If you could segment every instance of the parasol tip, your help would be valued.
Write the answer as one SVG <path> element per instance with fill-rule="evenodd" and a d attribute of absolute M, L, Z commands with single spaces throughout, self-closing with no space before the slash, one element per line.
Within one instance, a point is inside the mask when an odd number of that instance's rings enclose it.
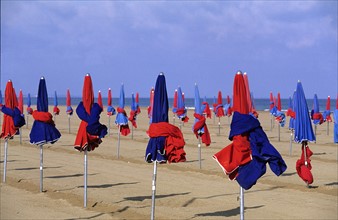
<path fill-rule="evenodd" d="M 159 75 L 164 75 L 163 71 L 162 73 L 161 71 Z"/>
<path fill-rule="evenodd" d="M 197 83 L 195 81 L 195 86 L 197 86 Z"/>
<path fill-rule="evenodd" d="M 88 74 L 87 72 L 86 76 L 90 76 L 89 72 Z"/>
<path fill-rule="evenodd" d="M 111 90 L 111 88 L 108 88 L 108 90 Z"/>
<path fill-rule="evenodd" d="M 330 98 L 330 96 L 327 97 Z"/>
<path fill-rule="evenodd" d="M 39 79 L 43 80 L 44 78 L 44 76 L 40 76 L 42 77 Z"/>
<path fill-rule="evenodd" d="M 11 78 L 10 80 L 9 78 L 8 82 L 12 82 Z"/>
<path fill-rule="evenodd" d="M 237 73 L 238 75 L 243 73 L 239 70 L 238 72 L 237 70 Z"/>
<path fill-rule="evenodd" d="M 97 91 L 100 93 L 101 93 L 101 90 Z"/>
<path fill-rule="evenodd" d="M 298 80 L 298 84 L 299 83 L 302 81 Z"/>

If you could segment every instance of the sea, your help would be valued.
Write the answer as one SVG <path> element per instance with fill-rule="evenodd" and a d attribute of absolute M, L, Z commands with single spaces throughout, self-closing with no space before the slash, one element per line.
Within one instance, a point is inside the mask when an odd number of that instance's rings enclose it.
<path fill-rule="evenodd" d="M 270 99 L 254 99 L 254 105 L 256 110 L 261 111 L 268 111 L 270 104 Z M 185 104 L 186 108 L 190 109 L 194 109 L 194 98 L 185 98 Z M 319 110 L 322 112 L 326 109 L 326 105 L 327 99 L 318 99 L 319 106 Z M 139 98 L 139 107 L 145 107 L 149 106 L 149 98 Z M 73 108 L 77 106 L 82 99 L 83 98 L 77 97 L 72 97 L 71 102 Z M 281 99 L 282 109 L 286 111 L 288 108 L 289 103 L 289 99 Z M 58 97 L 57 102 L 58 100 L 58 105 L 66 105 L 66 97 Z M 307 102 L 308 108 L 310 111 L 313 107 L 313 99 L 308 99 Z M 331 98 L 331 112 L 336 108 L 336 100 Z M 125 107 L 129 107 L 131 104 L 131 98 L 125 98 Z M 119 98 L 113 98 L 112 103 L 114 107 L 118 106 Z M 33 106 L 36 105 L 36 97 L 31 97 L 31 103 Z M 54 97 L 50 97 L 48 101 L 50 105 L 54 105 Z M 102 101 L 104 106 L 108 105 L 107 104 L 107 98 L 102 97 Z M 212 108 L 213 98 L 207 99 L 207 101 Z M 169 98 L 169 107 L 172 107 L 173 103 L 173 98 Z M 27 105 L 27 100 L 24 99 L 24 104 Z M 223 103 L 225 103 L 225 99 L 224 101 Z"/>

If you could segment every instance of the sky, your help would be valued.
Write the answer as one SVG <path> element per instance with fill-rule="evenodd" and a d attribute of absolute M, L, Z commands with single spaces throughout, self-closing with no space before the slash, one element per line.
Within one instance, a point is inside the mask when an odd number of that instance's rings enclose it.
<path fill-rule="evenodd" d="M 86 73 L 90 73 L 93 81 L 95 96 L 100 89 L 103 97 L 107 96 L 108 88 L 112 88 L 113 97 L 118 97 L 123 82 L 126 98 L 139 91 L 140 97 L 149 97 L 150 89 L 155 84 L 158 73 L 165 73 L 169 98 L 173 97 L 175 89 L 180 86 L 186 97 L 194 97 L 194 83 L 198 85 L 201 97 L 214 97 L 220 89 L 223 96 L 232 95 L 233 81 L 237 71 L 247 72 L 251 91 L 255 98 L 269 98 L 270 91 L 276 96 L 279 91 L 282 98 L 288 98 L 296 88 L 297 80 L 301 81 L 307 98 L 313 98 L 314 94 L 323 99 L 329 95 L 335 99 L 337 92 L 338 78 L 337 67 L 338 39 L 337 32 L 338 8 L 337 1 L 154 1 L 15 1 L 1 0 L 1 90 L 4 91 L 8 79 L 12 80 L 16 90 L 22 89 L 24 95 L 28 94 L 36 95 L 40 77 L 45 76 L 49 96 L 52 97 L 56 90 L 59 97 L 65 96 L 68 88 L 73 96 L 81 97 L 84 77 Z"/>

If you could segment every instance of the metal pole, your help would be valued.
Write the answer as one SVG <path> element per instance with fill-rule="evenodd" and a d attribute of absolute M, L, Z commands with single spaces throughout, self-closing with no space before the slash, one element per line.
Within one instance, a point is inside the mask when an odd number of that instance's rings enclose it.
<path fill-rule="evenodd" d="M 327 121 L 327 135 L 329 135 L 329 121 Z"/>
<path fill-rule="evenodd" d="M 272 114 L 270 118 L 271 126 L 270 131 L 272 131 L 273 125 L 273 117 Z"/>
<path fill-rule="evenodd" d="M 131 138 L 133 141 L 133 132 L 134 128 L 133 130 L 133 124 L 131 127 Z"/>
<path fill-rule="evenodd" d="M 20 126 L 19 131 L 19 135 L 20 145 L 22 145 L 22 129 Z"/>
<path fill-rule="evenodd" d="M 28 122 L 29 116 L 28 118 L 28 114 L 27 112 L 26 119 L 26 127 L 28 130 Z"/>
<path fill-rule="evenodd" d="M 278 122 L 278 140 L 280 143 L 280 124 Z"/>
<path fill-rule="evenodd" d="M 218 128 L 218 132 L 219 130 L 218 135 L 220 135 L 220 123 L 221 125 L 220 121 L 220 117 L 219 116 Z"/>
<path fill-rule="evenodd" d="M 88 168 L 87 153 L 87 148 L 84 152 L 84 208 L 88 207 L 87 206 L 87 172 Z"/>
<path fill-rule="evenodd" d="M 157 161 L 152 162 L 154 163 L 153 175 L 152 184 L 152 199 L 151 216 L 151 220 L 154 220 L 155 212 L 155 203 L 156 189 L 156 185 L 157 169 Z"/>
<path fill-rule="evenodd" d="M 289 154 L 291 157 L 292 153 L 292 142 L 293 130 L 291 130 L 290 137 L 290 145 Z"/>
<path fill-rule="evenodd" d="M 175 125 L 175 113 L 173 116 L 173 125 Z"/>
<path fill-rule="evenodd" d="M 43 146 L 41 143 L 40 148 L 40 192 L 43 192 Z"/>
<path fill-rule="evenodd" d="M 198 152 L 199 165 L 200 170 L 201 168 L 201 141 L 199 136 L 198 139 L 198 148 L 199 154 Z"/>
<path fill-rule="evenodd" d="M 119 150 L 120 146 L 120 130 L 121 128 L 119 124 L 118 126 L 118 140 L 117 153 L 117 157 L 119 160 L 119 152 L 120 148 Z"/>
<path fill-rule="evenodd" d="M 70 124 L 70 117 L 71 117 L 69 113 L 68 115 L 68 127 L 69 135 L 71 133 Z"/>
<path fill-rule="evenodd" d="M 108 118 L 108 133 L 110 137 L 110 122 L 111 120 L 109 115 Z"/>
<path fill-rule="evenodd" d="M 3 178 L 3 182 L 6 182 L 6 178 L 7 162 L 7 155 L 8 143 L 8 139 L 5 139 L 4 148 L 4 169 Z"/>
<path fill-rule="evenodd" d="M 315 132 L 315 137 L 317 137 L 316 133 L 317 131 L 317 125 L 315 125 L 315 130 L 314 128 Z"/>
<path fill-rule="evenodd" d="M 240 187 L 240 220 L 244 220 L 244 191 L 242 187 Z"/>

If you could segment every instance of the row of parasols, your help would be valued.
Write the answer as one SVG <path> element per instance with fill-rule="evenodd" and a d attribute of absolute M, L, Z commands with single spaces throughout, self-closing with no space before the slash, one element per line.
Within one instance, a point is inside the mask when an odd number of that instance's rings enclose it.
<path fill-rule="evenodd" d="M 270 168 L 278 177 L 288 168 L 280 154 L 269 141 L 259 122 L 257 113 L 254 107 L 247 76 L 239 71 L 235 74 L 233 88 L 233 106 L 225 111 L 229 114 L 233 113 L 229 138 L 233 142 L 217 153 L 213 157 L 221 167 L 230 180 L 236 180 L 240 186 L 240 217 L 244 220 L 244 189 L 249 190 L 266 171 L 266 166 L 268 163 Z M 169 123 L 169 106 L 165 75 L 161 72 L 157 78 L 155 85 L 151 92 L 151 103 L 148 109 L 148 114 L 150 118 L 150 124 L 147 132 L 149 140 L 145 153 L 145 161 L 153 164 L 151 220 L 155 217 L 157 163 L 176 163 L 186 161 L 184 148 L 185 142 L 181 130 L 176 126 Z M 108 128 L 99 121 L 103 109 L 102 102 L 95 103 L 92 80 L 90 74 L 85 74 L 81 100 L 76 109 L 76 113 L 81 120 L 74 144 L 74 148 L 84 153 L 84 207 L 87 207 L 87 162 L 88 152 L 97 148 L 108 133 Z M 301 81 L 298 81 L 293 100 L 294 128 L 294 141 L 301 144 L 302 154 L 296 165 L 297 174 L 306 182 L 307 186 L 313 182 L 310 159 L 312 153 L 307 143 L 315 141 L 315 136 L 311 125 L 309 113 Z M 48 143 L 52 144 L 58 141 L 61 135 L 55 125 L 52 114 L 48 112 L 48 98 L 45 78 L 41 77 L 39 84 L 37 100 L 37 110 L 31 112 L 34 120 L 30 134 L 30 143 L 40 146 L 40 191 L 43 192 L 43 145 Z M 5 139 L 4 166 L 4 173 L 3 182 L 6 182 L 6 171 L 8 140 L 19 132 L 19 128 L 25 125 L 25 118 L 18 108 L 18 103 L 12 81 L 7 81 L 4 105 L 1 105 L 1 110 L 4 114 L 1 134 L 1 138 Z M 199 160 L 200 154 L 201 142 L 209 147 L 211 141 L 206 122 L 206 103 L 201 103 L 197 84 L 195 84 L 195 107 L 193 131 L 199 141 Z M 124 90 L 122 84 L 120 92 L 120 99 L 115 122 L 118 126 L 118 134 L 126 135 L 130 132 L 128 124 L 128 118 L 124 108 Z M 177 94 L 177 107 L 174 106 L 173 111 L 182 122 L 188 120 L 185 108 L 181 108 L 180 102 L 184 100 L 178 87 Z M 133 126 L 136 126 L 136 118 L 140 110 L 136 104 L 131 119 Z M 220 103 L 214 106 L 215 111 L 224 115 L 224 110 Z M 70 116 L 72 111 L 67 102 L 67 111 Z M 335 123 L 335 136 L 338 136 L 338 127 Z M 111 115 L 116 111 L 110 104 Z M 335 113 L 335 120 L 338 116 L 338 109 Z"/>

